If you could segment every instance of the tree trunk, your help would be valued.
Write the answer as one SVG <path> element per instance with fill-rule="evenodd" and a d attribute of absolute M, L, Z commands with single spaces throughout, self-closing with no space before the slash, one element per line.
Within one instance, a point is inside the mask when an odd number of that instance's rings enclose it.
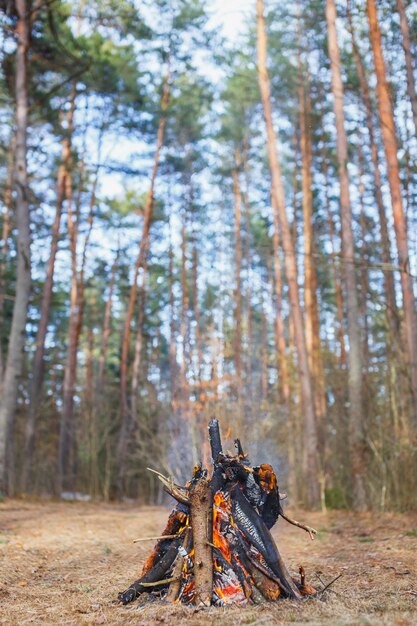
<path fill-rule="evenodd" d="M 406 66 L 407 82 L 407 89 L 411 104 L 415 134 L 417 134 L 417 102 L 412 56 L 408 23 L 403 0 L 397 0 L 397 7 L 400 18 L 400 23 L 402 35 L 402 43 L 404 50 Z"/>
<path fill-rule="evenodd" d="M 27 312 L 31 286 L 30 243 L 30 221 L 28 201 L 27 146 L 28 106 L 28 90 L 27 61 L 30 36 L 28 20 L 28 8 L 26 0 L 16 0 L 17 22 L 17 37 L 15 93 L 16 103 L 16 146 L 15 169 L 17 241 L 17 268 L 15 297 L 7 358 L 2 387 L 2 394 L 0 402 L 0 492 L 5 491 L 6 479 L 6 440 L 9 432 L 13 430 L 13 425 L 17 402 L 19 382 L 23 364 L 23 353 Z"/>
<path fill-rule="evenodd" d="M 170 237 L 169 260 L 169 313 L 170 337 L 169 352 L 170 374 L 170 384 L 171 406 L 173 411 L 176 411 L 177 372 L 176 342 L 175 333 L 175 309 L 174 286 L 174 256 L 172 244 L 171 223 L 170 226 Z"/>
<path fill-rule="evenodd" d="M 10 233 L 11 229 L 10 214 L 14 176 L 15 162 L 16 138 L 14 135 L 9 148 L 7 178 L 5 187 L 4 200 L 4 205 L 2 229 L 2 240 L 0 264 L 0 396 L 1 394 L 5 363 L 4 361 L 2 341 L 3 341 L 4 323 L 4 307 L 6 292 L 6 281 L 7 259 Z"/>
<path fill-rule="evenodd" d="M 131 421 L 133 428 L 137 423 L 138 418 L 137 407 L 137 398 L 139 386 L 141 359 L 142 355 L 143 335 L 143 329 L 145 313 L 146 290 L 147 270 L 147 262 L 145 259 L 143 266 L 141 279 L 142 283 L 140 293 L 140 297 L 137 321 L 137 325 L 134 350 L 134 358 L 132 366 L 131 395 Z"/>
<path fill-rule="evenodd" d="M 246 273 L 246 310 L 245 314 L 246 320 L 246 363 L 245 367 L 246 373 L 245 383 L 246 387 L 246 392 L 250 400 L 251 397 L 251 383 L 252 373 L 251 369 L 252 361 L 252 332 L 251 289 L 251 233 L 250 210 L 249 188 L 250 184 L 249 173 L 249 148 L 248 141 L 245 137 L 243 155 L 242 153 L 245 184 L 245 192 L 243 195 L 243 199 L 245 215 L 245 242 L 244 253 Z"/>
<path fill-rule="evenodd" d="M 263 0 L 257 0 L 257 32 L 258 54 L 258 78 L 266 125 L 268 154 L 271 172 L 272 184 L 272 199 L 275 209 L 279 216 L 279 224 L 281 229 L 286 275 L 288 286 L 292 318 L 294 323 L 295 338 L 298 360 L 298 367 L 304 415 L 304 466 L 307 490 L 307 500 L 309 505 L 318 505 L 320 501 L 320 494 L 318 476 L 317 441 L 316 421 L 314 407 L 314 399 L 308 363 L 308 357 L 304 332 L 304 322 L 300 304 L 297 280 L 297 268 L 293 242 L 286 212 L 284 192 L 281 176 L 280 166 L 277 153 L 276 138 L 272 120 L 269 79 L 267 71 L 267 41 L 265 23 L 263 12 Z"/>
<path fill-rule="evenodd" d="M 397 143 L 394 118 L 390 100 L 381 41 L 381 34 L 379 26 L 376 5 L 374 0 L 367 0 L 367 12 L 370 30 L 370 35 L 377 81 L 377 92 L 380 123 L 387 164 L 389 186 L 390 190 L 399 263 L 401 270 L 401 278 L 408 358 L 409 362 L 411 387 L 414 400 L 414 420 L 417 426 L 417 352 L 415 302 L 412 279 L 410 272 L 409 254 L 406 222 L 402 200 L 397 151 Z"/>
<path fill-rule="evenodd" d="M 142 233 L 134 273 L 123 329 L 121 348 L 120 369 L 120 406 L 121 420 L 116 453 L 116 465 L 118 477 L 119 492 L 123 490 L 123 486 L 130 426 L 130 413 L 128 403 L 128 373 L 131 327 L 136 303 L 138 287 L 138 275 L 148 255 L 150 230 L 153 214 L 155 181 L 159 165 L 160 153 L 163 145 L 166 120 L 166 111 L 169 100 L 169 89 L 170 71 L 169 67 L 164 80 L 161 99 L 161 114 L 158 126 L 156 148 L 154 156 L 154 163 L 151 175 L 150 185 L 145 204 Z"/>
<path fill-rule="evenodd" d="M 193 303 L 195 326 L 195 339 L 197 363 L 196 366 L 196 381 L 199 387 L 201 383 L 201 371 L 203 360 L 201 337 L 201 328 L 200 311 L 198 289 L 198 255 L 196 234 L 193 228 L 192 260 L 193 290 Z"/>
<path fill-rule="evenodd" d="M 63 401 L 60 426 L 58 456 L 57 490 L 59 495 L 63 488 L 72 486 L 74 473 L 75 455 L 74 398 L 77 374 L 77 357 L 79 342 L 83 321 L 85 305 L 85 283 L 84 279 L 86 260 L 86 255 L 94 221 L 94 210 L 96 199 L 96 190 L 98 179 L 98 170 L 97 170 L 90 199 L 88 229 L 84 242 L 81 258 L 80 271 L 77 267 L 77 254 L 80 212 L 79 202 L 81 198 L 80 193 L 77 200 L 76 214 L 74 216 L 73 203 L 72 176 L 68 173 L 66 177 L 66 196 L 68 200 L 68 225 L 70 244 L 72 277 L 71 282 L 69 331 L 67 358 L 64 371 L 63 392 Z M 83 177 L 81 173 L 79 185 L 83 185 Z"/>
<path fill-rule="evenodd" d="M 385 267 L 383 271 L 386 305 L 387 307 L 387 321 L 393 337 L 398 334 L 398 315 L 393 274 L 391 270 L 392 262 L 387 222 L 382 193 L 382 182 L 377 145 L 375 140 L 373 120 L 373 105 L 368 85 L 368 81 L 358 47 L 350 9 L 350 0 L 347 1 L 347 13 L 349 28 L 352 40 L 353 55 L 359 80 L 362 98 L 365 107 L 366 115 L 366 124 L 369 138 L 371 153 L 371 157 L 374 179 L 374 191 L 378 212 L 380 228 L 381 242 L 381 253 L 383 262 Z"/>
<path fill-rule="evenodd" d="M 43 287 L 39 323 L 36 338 L 36 348 L 33 360 L 32 373 L 29 389 L 29 404 L 26 419 L 23 463 L 22 474 L 22 492 L 27 492 L 30 488 L 34 449 L 37 416 L 40 402 L 42 396 L 44 365 L 45 342 L 47 333 L 53 289 L 56 256 L 58 248 L 62 211 L 66 187 L 66 178 L 69 174 L 71 166 L 71 138 L 73 130 L 73 119 L 75 108 L 76 89 L 73 84 L 70 107 L 67 116 L 67 128 L 62 148 L 61 161 L 57 176 L 57 199 L 55 217 L 52 227 L 52 235 L 50 253 L 48 261 L 45 281 Z"/>
<path fill-rule="evenodd" d="M 242 195 L 239 174 L 241 163 L 240 151 L 236 147 L 235 154 L 235 166 L 232 172 L 234 201 L 234 230 L 235 252 L 235 274 L 236 278 L 235 287 L 235 317 L 234 350 L 234 355 L 237 393 L 239 408 L 239 414 L 242 400 L 242 299 L 242 286 L 241 281 L 242 259 L 242 240 L 241 236 L 242 206 Z M 242 417 L 240 414 L 238 424 Z"/>
<path fill-rule="evenodd" d="M 317 275 L 316 271 L 313 220 L 313 191 L 312 168 L 312 150 L 310 129 L 311 125 L 311 110 L 309 77 L 303 72 L 301 54 L 299 52 L 299 69 L 298 80 L 299 84 L 300 138 L 302 166 L 302 203 L 304 230 L 304 304 L 306 321 L 305 325 L 306 331 L 306 341 L 309 360 L 309 365 L 313 383 L 315 402 L 315 408 L 321 455 L 323 454 L 324 444 L 325 418 L 327 409 L 326 405 L 324 377 L 320 341 L 320 326 L 317 293 Z"/>
<path fill-rule="evenodd" d="M 333 279 L 335 291 L 336 308 L 338 324 L 338 335 L 340 346 L 340 363 L 342 367 L 346 362 L 345 332 L 343 308 L 343 300 L 342 279 L 341 275 L 343 270 L 336 261 L 335 226 L 331 210 L 329 191 L 329 186 L 327 154 L 325 149 L 323 149 L 322 160 L 323 175 L 325 182 L 325 198 L 326 216 L 328 227 L 331 250 L 332 266 Z"/>
<path fill-rule="evenodd" d="M 113 301 L 113 295 L 120 251 L 118 248 L 111 270 L 111 273 L 109 285 L 109 290 L 104 313 L 100 355 L 98 361 L 97 388 L 97 397 L 96 402 L 100 399 L 100 395 L 102 392 L 105 380 L 105 368 L 107 356 L 108 344 L 111 332 L 111 325 Z"/>
<path fill-rule="evenodd" d="M 358 181 L 359 193 L 361 238 L 360 257 L 361 261 L 360 274 L 361 295 L 360 308 L 361 317 L 363 321 L 363 361 L 364 381 L 368 383 L 369 362 L 370 364 L 369 344 L 368 295 L 370 291 L 367 262 L 367 251 L 366 236 L 368 231 L 364 200 L 363 163 L 362 145 L 358 143 Z M 364 405 L 367 411 L 367 407 L 366 397 Z M 365 383 L 365 397 L 367 391 Z"/>
<path fill-rule="evenodd" d="M 340 70 L 340 59 L 336 28 L 336 9 L 334 0 L 327 0 L 326 13 L 328 32 L 328 41 L 332 78 L 332 87 L 336 125 L 337 154 L 340 188 L 340 200 L 342 231 L 342 257 L 344 264 L 344 273 L 346 288 L 346 299 L 349 345 L 348 367 L 349 411 L 349 444 L 351 468 L 353 484 L 353 503 L 356 510 L 365 510 L 367 506 L 365 486 L 365 446 L 363 421 L 362 364 L 361 337 L 359 322 L 359 310 L 355 266 L 353 233 L 352 228 L 352 214 L 349 189 L 349 180 L 347 167 L 348 157 L 348 150 L 343 105 L 343 87 Z"/>
<path fill-rule="evenodd" d="M 267 316 L 265 308 L 264 295 L 262 291 L 260 296 L 261 302 L 261 346 L 260 350 L 261 364 L 261 378 L 260 382 L 261 402 L 263 403 L 267 401 L 268 393 L 268 349 L 267 326 Z"/>

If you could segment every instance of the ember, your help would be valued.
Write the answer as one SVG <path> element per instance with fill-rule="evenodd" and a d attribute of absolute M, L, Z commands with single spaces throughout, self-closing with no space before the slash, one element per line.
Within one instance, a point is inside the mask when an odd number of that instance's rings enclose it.
<path fill-rule="evenodd" d="M 300 579 L 290 576 L 273 539 L 270 530 L 280 516 L 289 522 L 307 531 L 313 539 L 315 530 L 291 519 L 284 514 L 281 504 L 281 498 L 274 469 L 268 463 L 254 468 L 242 449 L 239 439 L 235 441 L 236 456 L 223 453 L 218 420 L 213 420 L 208 425 L 214 470 L 210 480 L 207 476 L 208 472 L 200 466 L 194 468 L 193 479 L 183 488 L 158 473 L 165 489 L 178 501 L 171 513 L 166 526 L 153 551 L 146 561 L 140 578 L 117 597 L 125 605 L 145 592 L 172 602 L 207 606 L 211 605 L 221 606 L 279 600 L 285 598 L 298 599 L 316 594 L 316 589 L 306 583 L 304 569 L 300 568 Z"/>

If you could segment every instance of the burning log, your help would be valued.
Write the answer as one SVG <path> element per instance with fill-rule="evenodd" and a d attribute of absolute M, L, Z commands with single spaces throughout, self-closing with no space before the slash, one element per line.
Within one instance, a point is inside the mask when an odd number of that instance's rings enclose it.
<path fill-rule="evenodd" d="M 177 502 L 151 554 L 146 561 L 140 578 L 117 597 L 125 605 L 144 593 L 158 596 L 169 602 L 207 606 L 212 605 L 223 606 L 239 603 L 257 604 L 263 601 L 276 601 L 287 597 L 296 600 L 317 594 L 316 589 L 306 583 L 304 568 L 300 569 L 300 580 L 291 576 L 272 537 L 270 530 L 279 517 L 305 530 L 314 538 L 315 530 L 288 517 L 283 512 L 278 484 L 273 468 L 268 464 L 252 467 L 242 448 L 240 440 L 235 440 L 236 456 L 223 453 L 218 420 L 212 420 L 208 428 L 212 455 L 213 469 L 211 479 L 207 480 L 207 471 L 200 466 L 195 467 L 193 477 L 184 488 L 156 471 L 165 489 Z"/>

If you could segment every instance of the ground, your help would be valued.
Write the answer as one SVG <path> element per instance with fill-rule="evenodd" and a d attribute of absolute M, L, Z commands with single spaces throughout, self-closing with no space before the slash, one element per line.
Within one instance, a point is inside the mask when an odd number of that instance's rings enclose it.
<path fill-rule="evenodd" d="M 146 556 L 152 547 L 151 543 L 133 543 L 133 539 L 160 533 L 168 511 L 162 508 L 84 503 L 35 503 L 10 499 L 0 505 L 0 624 L 5 626 L 33 624 L 48 625 L 152 625 L 217 626 L 295 624 L 324 625 L 395 625 L 417 624 L 417 517 L 412 515 L 372 514 L 290 512 L 297 518 L 317 528 L 319 536 L 313 543 L 306 533 L 280 520 L 274 530 L 274 536 L 291 571 L 296 573 L 300 564 L 304 565 L 309 583 L 318 584 L 318 576 L 326 583 L 339 574 L 343 574 L 322 600 L 315 599 L 299 603 L 286 601 L 256 607 L 225 609 L 197 609 L 157 604 L 141 606 L 136 602 L 124 607 L 115 602 L 118 592 L 125 589 L 137 576 Z"/>

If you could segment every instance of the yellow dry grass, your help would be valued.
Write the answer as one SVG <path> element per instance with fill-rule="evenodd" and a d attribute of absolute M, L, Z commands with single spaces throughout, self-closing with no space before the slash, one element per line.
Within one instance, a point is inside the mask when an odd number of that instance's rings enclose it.
<path fill-rule="evenodd" d="M 1 625 L 58 624 L 66 626 L 103 624 L 144 626 L 152 625 L 217 626 L 294 624 L 325 625 L 396 625 L 417 624 L 417 518 L 410 515 L 355 515 L 351 513 L 333 512 L 326 514 L 297 512 L 296 516 L 319 529 L 318 538 L 312 543 L 306 533 L 280 521 L 273 531 L 279 547 L 291 570 L 296 573 L 302 563 L 306 569 L 307 579 L 313 584 L 317 583 L 316 572 L 326 582 L 340 573 L 344 574 L 326 595 L 325 601 L 311 600 L 300 603 L 285 601 L 258 607 L 198 610 L 186 607 L 169 606 L 158 603 L 141 605 L 137 602 L 124 607 L 116 603 L 117 592 L 122 590 L 137 577 L 144 559 L 153 545 L 145 543 L 132 544 L 134 538 L 157 534 L 163 527 L 167 511 L 159 508 L 85 503 L 39 503 L 14 500 L 0 504 L 0 621 Z"/>

